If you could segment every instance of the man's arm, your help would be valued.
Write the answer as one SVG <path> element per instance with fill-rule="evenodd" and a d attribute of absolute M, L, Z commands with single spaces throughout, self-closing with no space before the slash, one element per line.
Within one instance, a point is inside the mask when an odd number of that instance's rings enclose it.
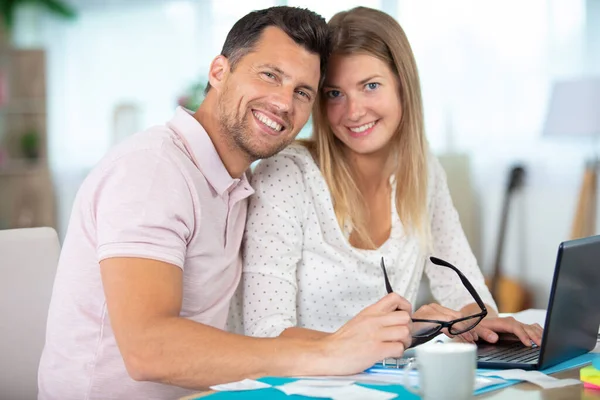
<path fill-rule="evenodd" d="M 327 337 L 329 333 L 321 331 L 314 330 L 306 328 L 296 327 L 291 327 L 284 330 L 280 335 L 280 337 L 296 338 L 313 339 L 321 339 Z"/>
<path fill-rule="evenodd" d="M 407 309 L 407 302 L 399 296 L 387 296 L 379 302 L 366 309 L 337 332 L 321 339 L 279 337 L 275 338 L 254 338 L 237 335 L 179 317 L 182 302 L 183 272 L 177 266 L 149 259 L 120 257 L 101 260 L 101 272 L 110 320 L 129 375 L 135 380 L 160 382 L 193 389 L 205 388 L 214 384 L 270 375 L 298 376 L 302 375 L 347 374 L 361 371 L 380 359 L 401 355 L 410 344 L 410 312 L 395 311 L 399 308 Z"/>

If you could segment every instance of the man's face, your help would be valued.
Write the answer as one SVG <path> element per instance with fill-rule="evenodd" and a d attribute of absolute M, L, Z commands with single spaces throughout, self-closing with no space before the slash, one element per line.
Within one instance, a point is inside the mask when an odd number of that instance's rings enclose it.
<path fill-rule="evenodd" d="M 267 27 L 255 45 L 254 50 L 241 58 L 235 66 L 234 70 L 227 72 L 219 92 L 218 105 L 219 121 L 225 133 L 231 135 L 235 146 L 244 152 L 253 160 L 270 157 L 284 148 L 293 141 L 308 119 L 317 93 L 320 74 L 320 57 L 297 44 L 280 29 L 275 27 Z"/>

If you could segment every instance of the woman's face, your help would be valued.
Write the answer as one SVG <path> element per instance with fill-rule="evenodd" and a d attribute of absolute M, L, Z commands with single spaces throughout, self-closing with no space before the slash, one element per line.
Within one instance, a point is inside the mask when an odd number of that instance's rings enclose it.
<path fill-rule="evenodd" d="M 339 139 L 352 151 L 359 154 L 372 154 L 385 151 L 389 142 L 397 130 L 402 116 L 402 110 L 398 80 L 387 64 L 375 57 L 364 54 L 354 55 L 334 55 L 330 58 L 324 87 L 326 110 L 329 123 L 335 136 Z"/>

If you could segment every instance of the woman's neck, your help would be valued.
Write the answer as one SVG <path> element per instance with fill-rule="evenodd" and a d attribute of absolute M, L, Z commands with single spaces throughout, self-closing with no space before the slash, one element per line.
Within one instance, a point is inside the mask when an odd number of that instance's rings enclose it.
<path fill-rule="evenodd" d="M 372 194 L 378 192 L 382 189 L 388 187 L 392 170 L 388 161 L 388 154 L 381 154 L 381 152 L 374 154 L 358 154 L 348 150 L 346 154 L 356 180 L 356 184 L 363 195 Z"/>

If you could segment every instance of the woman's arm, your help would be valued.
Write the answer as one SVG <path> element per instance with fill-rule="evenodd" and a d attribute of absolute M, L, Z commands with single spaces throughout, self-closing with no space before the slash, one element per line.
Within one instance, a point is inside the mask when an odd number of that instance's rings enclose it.
<path fill-rule="evenodd" d="M 304 213 L 309 200 L 307 195 L 301 168 L 293 156 L 281 154 L 260 162 L 253 173 L 252 184 L 256 192 L 250 199 L 243 248 L 243 272 L 241 285 L 243 289 L 243 317 L 245 334 L 253 336 L 274 337 L 297 325 L 296 308 L 296 299 L 298 292 L 298 285 L 296 273 L 297 265 L 302 256 Z M 297 334 L 300 328 L 295 328 L 293 332 Z"/>
<path fill-rule="evenodd" d="M 449 262 L 456 266 L 469 280 L 483 301 L 486 306 L 488 314 L 473 331 L 476 339 L 480 338 L 489 342 L 497 342 L 499 333 L 513 333 L 526 345 L 541 344 L 542 328 L 536 324 L 530 325 L 522 324 L 511 317 L 505 318 L 498 318 L 497 307 L 486 284 L 464 233 L 456 210 L 452 202 L 448 187 L 444 170 L 435 157 L 430 157 L 431 163 L 433 184 L 432 215 L 431 226 L 433 255 Z M 474 315 L 480 312 L 480 308 L 452 270 L 432 264 L 428 260 L 425 270 L 430 280 L 431 288 L 435 298 L 442 305 L 454 310 L 459 310 L 462 316 Z"/>
<path fill-rule="evenodd" d="M 469 280 L 487 307 L 489 312 L 495 311 L 497 307 L 485 283 L 484 278 L 462 228 L 458 214 L 453 204 L 448 187 L 445 172 L 436 157 L 430 155 L 430 173 L 432 196 L 430 208 L 431 222 L 432 255 L 449 262 L 458 268 Z M 447 268 L 435 265 L 428 260 L 426 262 L 425 271 L 430 281 L 431 290 L 434 297 L 440 304 L 451 309 L 460 310 L 464 307 L 474 303 L 474 299 L 462 284 L 455 272 Z"/>

